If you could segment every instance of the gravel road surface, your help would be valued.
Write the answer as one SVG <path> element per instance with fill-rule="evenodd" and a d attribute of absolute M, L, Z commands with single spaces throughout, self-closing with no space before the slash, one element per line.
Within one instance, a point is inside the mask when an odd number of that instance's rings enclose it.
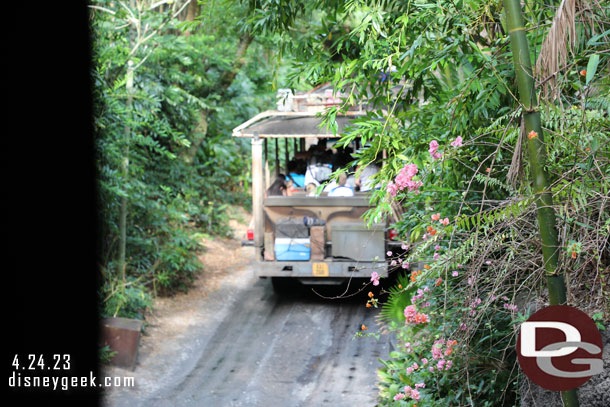
<path fill-rule="evenodd" d="M 378 358 L 387 356 L 388 349 L 388 336 L 382 335 L 380 341 L 370 337 L 352 339 L 363 323 L 372 331 L 377 331 L 375 318 L 379 310 L 364 307 L 364 300 L 329 300 L 313 295 L 307 290 L 298 291 L 292 296 L 284 297 L 275 294 L 269 280 L 258 280 L 252 274 L 251 266 L 247 266 L 231 275 L 221 286 L 200 304 L 191 324 L 184 334 L 163 343 L 160 350 L 153 355 L 140 354 L 135 372 L 112 367 L 106 376 L 135 376 L 136 387 L 130 388 L 113 388 L 107 390 L 103 405 L 108 407 L 167 406 L 175 407 L 198 406 L 265 406 L 269 407 L 298 406 L 374 406 L 376 394 L 376 370 L 379 366 Z"/>

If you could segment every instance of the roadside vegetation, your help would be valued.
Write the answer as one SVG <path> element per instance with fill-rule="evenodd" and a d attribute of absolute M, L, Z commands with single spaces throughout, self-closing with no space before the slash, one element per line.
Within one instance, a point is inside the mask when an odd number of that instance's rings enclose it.
<path fill-rule="evenodd" d="M 276 27 L 293 54 L 293 80 L 313 85 L 329 82 L 344 95 L 344 107 L 366 95 L 370 111 L 341 138 L 345 144 L 359 136 L 368 147 L 357 156 L 357 164 L 365 166 L 384 150 L 388 159 L 377 177 L 381 187 L 371 198 L 377 206 L 366 215 L 372 221 L 390 215 L 403 243 L 398 253 L 388 253 L 398 282 L 385 288 L 391 293 L 384 305 L 373 295 L 366 307 L 381 307 L 386 326 L 397 339 L 395 348 L 379 373 L 379 405 L 426 406 L 472 405 L 481 406 L 518 405 L 520 372 L 514 353 L 516 325 L 541 305 L 566 302 L 586 311 L 602 328 L 610 321 L 609 270 L 610 113 L 608 48 L 610 41 L 609 10 L 597 2 L 526 2 L 523 12 L 530 53 L 511 45 L 505 5 L 500 1 L 415 1 L 348 2 L 302 2 L 307 29 L 291 14 L 286 15 L 271 2 L 250 2 L 254 17 L 259 25 Z M 513 62 L 513 53 L 522 51 L 532 59 L 535 89 L 530 101 L 516 72 L 523 67 Z M 328 110 L 326 121 L 331 127 L 339 107 Z M 379 337 L 369 326 L 357 335 Z M 539 114 L 539 125 L 531 127 L 533 113 Z M 375 274 L 370 283 L 385 285 Z"/>
<path fill-rule="evenodd" d="M 264 38 L 255 38 L 239 26 L 246 16 L 246 9 L 238 3 L 222 1 L 201 5 L 196 2 L 172 1 L 95 1 L 90 8 L 94 57 L 93 68 L 95 99 L 96 162 L 98 171 L 103 262 L 100 266 L 103 283 L 101 295 L 102 315 L 141 318 L 142 310 L 149 306 L 153 296 L 185 290 L 202 268 L 196 256 L 200 249 L 198 234 L 229 235 L 227 209 L 232 203 L 249 207 L 249 151 L 248 141 L 231 139 L 231 129 L 275 102 L 275 92 L 271 87 L 277 63 Z"/>
<path fill-rule="evenodd" d="M 252 0 L 204 2 L 95 1 L 91 13 L 94 31 L 97 150 L 103 238 L 103 314 L 136 317 L 154 296 L 186 288 L 199 270 L 196 233 L 227 234 L 227 203 L 249 204 L 248 142 L 230 139 L 230 129 L 274 104 L 276 87 L 309 88 L 330 82 L 343 96 L 343 105 L 329 108 L 324 119 L 332 129 L 336 112 L 366 98 L 370 111 L 343 134 L 339 145 L 360 137 L 365 148 L 356 154 L 354 163 L 364 167 L 384 151 L 385 165 L 375 178 L 381 187 L 370 197 L 376 208 L 365 215 L 370 222 L 388 216 L 404 245 L 390 256 L 395 285 L 373 277 L 390 295 L 384 304 L 372 296 L 366 306 L 380 309 L 385 330 L 395 337 L 394 348 L 379 371 L 379 403 L 384 406 L 518 406 L 521 375 L 514 352 L 516 325 L 543 304 L 566 303 L 586 311 L 603 329 L 610 321 L 610 9 L 600 1 L 525 1 L 523 14 L 535 88 L 532 99 L 524 100 L 524 86 L 512 57 L 518 50 L 510 41 L 506 10 L 502 1 L 290 1 Z M 539 111 L 539 126 L 531 127 L 530 118 Z M 358 336 L 378 336 L 371 327 Z"/>

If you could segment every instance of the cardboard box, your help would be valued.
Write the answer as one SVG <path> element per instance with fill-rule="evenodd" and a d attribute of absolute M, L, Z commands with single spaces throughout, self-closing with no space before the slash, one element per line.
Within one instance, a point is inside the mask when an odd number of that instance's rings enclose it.
<path fill-rule="evenodd" d="M 311 226 L 310 229 L 311 251 L 311 260 L 324 260 L 325 256 L 325 226 Z"/>
<path fill-rule="evenodd" d="M 274 261 L 275 259 L 274 248 L 274 240 L 275 242 L 274 233 L 272 232 L 265 232 L 264 235 L 264 260 L 269 261 Z"/>

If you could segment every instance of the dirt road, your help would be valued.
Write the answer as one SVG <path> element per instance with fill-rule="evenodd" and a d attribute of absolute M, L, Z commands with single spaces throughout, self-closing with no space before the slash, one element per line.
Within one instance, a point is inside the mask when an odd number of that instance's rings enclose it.
<path fill-rule="evenodd" d="M 378 310 L 364 307 L 364 300 L 339 301 L 322 299 L 303 290 L 290 297 L 280 297 L 275 294 L 269 280 L 258 280 L 252 275 L 251 262 L 252 248 L 240 248 L 239 252 L 245 266 L 231 270 L 221 280 L 217 288 L 203 299 L 191 300 L 187 314 L 180 317 L 185 327 L 180 333 L 173 332 L 154 346 L 147 345 L 145 336 L 135 372 L 112 367 L 106 375 L 135 377 L 136 386 L 132 388 L 114 388 L 107 391 L 104 405 L 108 407 L 161 406 L 220 406 L 374 406 L 376 393 L 376 370 L 379 366 L 378 358 L 387 356 L 389 337 L 352 339 L 363 323 L 375 332 Z"/>

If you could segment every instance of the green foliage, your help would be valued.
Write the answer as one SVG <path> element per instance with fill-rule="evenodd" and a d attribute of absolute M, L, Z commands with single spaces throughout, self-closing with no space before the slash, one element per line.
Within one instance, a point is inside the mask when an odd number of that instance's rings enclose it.
<path fill-rule="evenodd" d="M 602 331 L 606 329 L 603 319 L 603 312 L 599 312 L 591 316 L 596 325 L 599 330 Z"/>
<path fill-rule="evenodd" d="M 502 299 L 489 297 L 482 300 L 478 297 L 464 301 L 462 290 L 455 289 L 462 282 L 459 277 L 450 279 L 445 288 L 436 285 L 434 279 L 421 279 L 418 283 L 424 290 L 419 289 L 417 297 L 414 288 L 399 290 L 394 286 L 392 297 L 408 297 L 408 305 L 414 305 L 418 311 L 426 314 L 430 321 L 426 323 L 405 322 L 404 314 L 399 320 L 390 321 L 388 327 L 397 334 L 395 345 L 388 359 L 382 361 L 384 367 L 378 371 L 379 378 L 381 405 L 410 405 L 414 403 L 427 406 L 467 405 L 498 406 L 516 406 L 514 387 L 517 377 L 516 362 L 514 352 L 513 314 L 504 308 Z M 392 399 L 407 386 L 415 388 L 417 383 L 424 383 L 426 387 L 419 389 L 419 401 L 406 399 L 396 402 Z M 465 324 L 464 314 L 476 313 L 478 322 Z M 453 340 L 457 342 L 448 352 L 447 342 Z M 441 350 L 436 354 L 432 351 L 435 346 Z"/>
<path fill-rule="evenodd" d="M 412 286 L 409 281 L 409 273 L 400 273 L 396 278 L 396 284 L 388 289 L 390 294 L 387 301 L 383 303 L 381 315 L 382 320 L 389 323 L 396 322 L 404 322 L 404 309 L 409 305 L 411 305 L 411 298 L 415 293 L 416 287 Z M 410 287 L 407 289 L 403 288 L 405 287 Z"/>
<path fill-rule="evenodd" d="M 506 406 L 518 404 L 513 325 L 518 319 L 513 307 L 523 309 L 528 302 L 546 300 L 539 290 L 543 271 L 529 170 L 523 163 L 527 135 L 520 133 L 521 108 L 515 96 L 515 77 L 501 2 L 469 0 L 439 2 L 425 0 L 368 2 L 352 0 L 312 3 L 303 7 L 302 15 L 310 18 L 305 32 L 291 10 L 283 17 L 282 8 L 265 1 L 265 20 L 256 12 L 250 22 L 280 28 L 282 39 L 290 38 L 293 71 L 291 86 L 330 84 L 344 95 L 344 108 L 366 98 L 369 111 L 341 135 L 341 145 L 360 137 L 364 148 L 356 154 L 357 164 L 366 166 L 384 150 L 388 158 L 376 178 L 383 187 L 370 197 L 374 207 L 365 215 L 370 222 L 391 214 L 397 222 L 393 226 L 411 248 L 401 260 L 411 264 L 411 271 L 422 273 L 400 276 L 381 314 L 399 338 L 399 345 L 380 372 L 380 405 L 412 406 L 416 400 L 392 398 L 407 385 L 425 382 L 418 405 L 433 406 L 460 405 Z M 610 222 L 606 204 L 610 186 L 609 138 L 610 87 L 608 46 L 609 38 L 607 9 L 593 7 L 576 24 L 577 38 L 569 63 L 558 71 L 559 100 L 541 102 L 545 147 L 562 248 L 560 271 L 570 276 L 573 304 L 594 314 L 602 301 L 608 318 L 607 271 L 610 260 L 607 243 Z M 433 373 L 421 368 L 410 376 L 404 371 L 430 351 L 431 341 L 459 336 L 461 348 L 450 371 Z M 535 59 L 557 9 L 544 3 L 526 2 L 527 36 Z M 440 281 L 426 308 L 431 323 L 405 326 L 403 313 L 417 290 Z M 385 189 L 407 163 L 418 165 L 419 193 L 399 192 L 394 199 Z M 431 141 L 437 140 L 442 159 L 434 159 L 428 151 Z M 331 129 L 339 107 L 327 110 L 326 123 Z M 448 226 L 430 218 L 434 213 L 450 220 Z M 456 149 L 449 144 L 461 136 L 464 145 Z M 287 30 L 273 21 L 291 24 L 295 30 Z M 420 344 L 409 353 L 399 346 Z M 428 264 L 428 269 L 413 270 L 414 264 Z M 474 310 L 471 304 L 477 299 L 483 302 Z"/>
<path fill-rule="evenodd" d="M 104 345 L 106 346 L 100 347 L 98 360 L 103 364 L 109 364 L 111 360 L 117 353 L 116 351 L 112 351 L 110 347 L 108 345 Z"/>
<path fill-rule="evenodd" d="M 108 295 L 105 299 L 101 313 L 102 317 L 123 317 L 137 319 L 143 319 L 143 315 L 147 308 L 152 305 L 152 298 L 145 288 L 134 279 L 130 279 L 128 283 L 124 285 L 117 281 L 108 281 L 104 287 L 105 291 Z"/>
<path fill-rule="evenodd" d="M 194 21 L 185 21 L 184 2 L 157 3 L 144 1 L 126 4 L 99 0 L 90 8 L 94 43 L 93 77 L 96 101 L 94 115 L 103 243 L 103 262 L 105 314 L 134 315 L 139 313 L 143 293 L 163 294 L 185 289 L 202 268 L 197 256 L 201 249 L 194 233 L 201 228 L 208 234 L 229 235 L 227 207 L 231 205 L 249 206 L 249 154 L 248 142 L 231 138 L 231 129 L 274 102 L 271 78 L 272 53 L 257 42 L 248 42 L 240 25 L 248 10 L 232 0 L 202 4 Z M 126 275 L 128 281 L 137 281 L 137 286 L 119 287 L 122 274 L 116 257 L 119 249 L 121 199 L 125 199 L 127 208 Z M 133 68 L 133 87 L 128 80 L 129 70 Z"/>
<path fill-rule="evenodd" d="M 178 4 L 137 11 L 106 1 L 95 2 L 115 14 L 94 10 L 95 58 L 97 153 L 104 224 L 104 313 L 137 316 L 151 303 L 146 290 L 169 292 L 187 286 L 199 269 L 194 231 L 199 227 L 207 233 L 226 234 L 226 205 L 242 201 L 249 184 L 246 141 L 229 140 L 230 129 L 272 103 L 272 86 L 303 88 L 329 83 L 344 96 L 344 107 L 328 109 L 324 122 L 333 130 L 336 115 L 345 107 L 366 99 L 368 112 L 341 136 L 340 146 L 359 137 L 364 147 L 354 155 L 357 165 L 367 165 L 385 151 L 385 165 L 375 177 L 383 187 L 371 195 L 374 208 L 366 214 L 369 223 L 391 214 L 402 239 L 412 246 L 401 260 L 411 263 L 411 273 L 399 276 L 381 315 L 398 339 L 398 346 L 380 371 L 380 405 L 414 405 L 414 401 L 392 399 L 405 386 L 425 382 L 419 405 L 441 406 L 452 405 L 502 406 L 517 405 L 517 370 L 514 352 L 514 330 L 531 302 L 546 300 L 540 291 L 543 269 L 535 223 L 534 195 L 523 160 L 526 136 L 519 131 L 521 108 L 514 95 L 515 79 L 501 3 L 477 0 L 433 1 L 388 1 L 334 0 L 305 2 L 252 1 L 207 3 L 196 21 L 182 21 L 173 14 Z M 609 319 L 608 282 L 610 219 L 606 201 L 610 193 L 610 116 L 609 37 L 607 9 L 590 8 L 576 24 L 578 36 L 570 63 L 558 72 L 559 100 L 541 102 L 545 146 L 561 241 L 560 272 L 570 275 L 572 302 L 594 315 L 597 323 Z M 527 34 L 535 58 L 557 9 L 544 3 L 526 2 Z M 120 198 L 128 198 L 129 218 L 127 279 L 123 283 L 116 261 Z M 406 164 L 418 165 L 419 194 L 400 192 L 392 198 L 385 188 Z M 424 356 L 430 360 L 434 341 L 457 339 L 450 370 L 421 368 Z M 135 49 L 141 35 L 124 22 L 131 13 L 155 33 Z M 413 303 L 430 318 L 428 323 L 405 323 L 404 309 Z M 237 74 L 235 57 L 238 46 L 252 35 L 256 36 Z M 127 60 L 136 65 L 132 105 L 128 105 Z M 433 158 L 428 151 L 433 140 L 438 142 L 442 159 Z M 278 61 L 281 56 L 291 63 L 288 74 Z M 449 145 L 459 137 L 464 140 L 461 148 Z M 271 55 L 264 46 L 278 47 L 279 53 Z M 421 366 L 410 373 L 405 372 L 414 362 Z M 189 155 L 190 146 L 199 146 L 195 155 Z M 355 336 L 378 336 L 369 331 Z M 436 214 L 449 221 L 441 225 Z M 280 158 L 286 147 L 279 143 Z"/>

